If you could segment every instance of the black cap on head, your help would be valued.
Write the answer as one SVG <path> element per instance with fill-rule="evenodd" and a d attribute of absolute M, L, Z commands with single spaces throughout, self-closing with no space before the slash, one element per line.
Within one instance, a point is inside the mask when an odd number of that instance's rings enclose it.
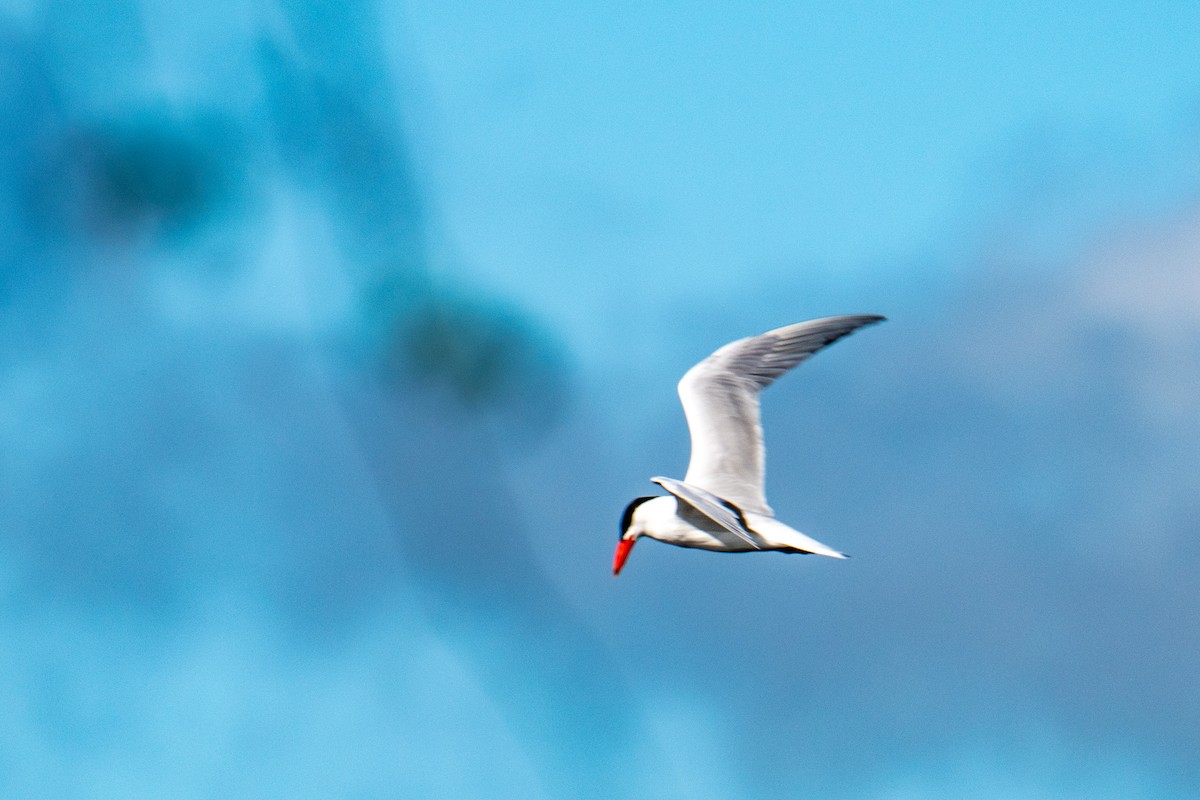
<path fill-rule="evenodd" d="M 635 509 L 641 504 L 649 500 L 656 499 L 652 496 L 643 496 L 635 499 L 627 505 L 623 513 L 620 526 L 619 536 L 622 537 L 632 524 L 632 520 Z"/>

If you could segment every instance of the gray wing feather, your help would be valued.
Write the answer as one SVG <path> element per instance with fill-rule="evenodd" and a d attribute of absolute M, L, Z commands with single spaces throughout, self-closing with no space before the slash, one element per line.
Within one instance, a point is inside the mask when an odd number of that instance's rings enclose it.
<path fill-rule="evenodd" d="M 651 481 L 661 486 L 669 492 L 744 541 L 757 550 L 762 549 L 755 534 L 744 526 L 736 513 L 721 502 L 721 500 L 705 490 L 673 479 L 662 477 L 652 477 Z"/>
<path fill-rule="evenodd" d="M 765 456 L 760 418 L 759 395 L 762 390 L 817 351 L 864 326 L 884 320 L 880 315 L 850 315 L 824 318 L 793 324 L 727 344 L 689 370 L 677 386 L 693 442 L 685 483 L 693 487 L 700 487 L 750 512 L 772 515 L 764 496 Z"/>

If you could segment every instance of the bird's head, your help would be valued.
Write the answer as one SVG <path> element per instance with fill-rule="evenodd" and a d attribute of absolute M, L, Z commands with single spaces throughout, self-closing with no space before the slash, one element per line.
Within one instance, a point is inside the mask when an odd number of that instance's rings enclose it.
<path fill-rule="evenodd" d="M 620 536 L 614 557 L 613 566 L 613 572 L 614 576 L 618 575 L 625 563 L 637 539 L 642 533 L 642 523 L 637 519 L 636 511 L 640 505 L 655 498 L 653 497 L 638 497 L 627 506 L 623 513 L 620 526 Z"/>

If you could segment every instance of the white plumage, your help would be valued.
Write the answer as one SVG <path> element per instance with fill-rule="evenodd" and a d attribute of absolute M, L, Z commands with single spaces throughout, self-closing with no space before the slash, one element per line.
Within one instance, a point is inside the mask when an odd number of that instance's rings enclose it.
<path fill-rule="evenodd" d="M 613 571 L 618 573 L 638 537 L 645 536 L 678 546 L 730 552 L 765 550 L 819 554 L 842 559 L 846 556 L 776 520 L 764 497 L 765 457 L 759 400 L 761 391 L 814 353 L 862 327 L 885 319 L 874 315 L 855 315 L 824 318 L 793 324 L 727 344 L 690 369 L 679 382 L 678 389 L 691 436 L 691 458 L 683 482 L 659 477 L 651 479 L 669 492 L 670 496 L 636 499 L 626 508 Z"/>

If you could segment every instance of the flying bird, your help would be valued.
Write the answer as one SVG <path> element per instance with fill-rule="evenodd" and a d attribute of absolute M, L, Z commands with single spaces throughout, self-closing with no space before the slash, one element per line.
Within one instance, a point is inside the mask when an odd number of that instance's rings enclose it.
<path fill-rule="evenodd" d="M 691 458 L 683 481 L 662 477 L 650 478 L 670 494 L 635 499 L 626 507 L 620 525 L 620 536 L 613 562 L 613 575 L 619 574 L 637 540 L 644 536 L 677 546 L 725 552 L 777 551 L 847 558 L 841 553 L 776 520 L 764 496 L 765 451 L 761 426 L 759 396 L 762 390 L 814 353 L 862 327 L 885 320 L 878 315 L 848 315 L 800 322 L 727 344 L 691 368 L 679 382 L 678 389 L 691 437 Z"/>

